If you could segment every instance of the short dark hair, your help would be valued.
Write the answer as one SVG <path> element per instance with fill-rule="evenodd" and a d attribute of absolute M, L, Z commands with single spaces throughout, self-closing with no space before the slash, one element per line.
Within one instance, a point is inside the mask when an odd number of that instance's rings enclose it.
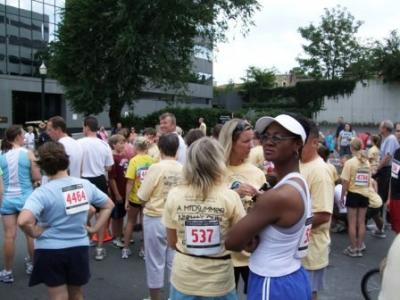
<path fill-rule="evenodd" d="M 185 138 L 185 142 L 187 145 L 188 148 L 192 143 L 201 138 L 205 136 L 202 130 L 198 129 L 190 129 L 188 133 L 186 134 Z"/>
<path fill-rule="evenodd" d="M 318 147 L 318 153 L 321 158 L 326 162 L 327 162 L 328 158 L 329 158 L 330 152 L 328 148 L 321 144 L 319 144 Z"/>
<path fill-rule="evenodd" d="M 36 162 L 39 166 L 46 174 L 51 176 L 56 174 L 60 171 L 67 170 L 69 165 L 69 158 L 65 151 L 64 147 L 60 142 L 48 141 L 38 148 L 38 152 L 39 160 Z"/>
<path fill-rule="evenodd" d="M 169 134 L 164 134 L 160 136 L 158 143 L 158 147 L 161 153 L 165 155 L 170 157 L 174 157 L 176 154 L 179 147 L 179 139 L 176 133 L 167 133 Z"/>
<path fill-rule="evenodd" d="M 143 135 L 147 135 L 154 136 L 157 134 L 157 130 L 156 132 L 155 128 L 151 127 L 148 127 L 143 130 Z"/>
<path fill-rule="evenodd" d="M 66 133 L 66 124 L 64 119 L 60 116 L 53 116 L 47 121 L 52 123 L 52 127 L 55 129 L 62 129 L 60 130 L 64 133 Z"/>
<path fill-rule="evenodd" d="M 168 117 L 170 118 L 172 123 L 175 125 L 176 125 L 176 118 L 174 114 L 169 112 L 164 112 L 166 113 L 161 114 L 159 118 L 159 120 L 162 120 Z"/>
<path fill-rule="evenodd" d="M 213 127 L 212 132 L 212 136 L 216 139 L 220 138 L 219 137 L 220 132 L 223 126 L 223 124 L 217 124 Z"/>
<path fill-rule="evenodd" d="M 91 130 L 89 131 L 96 132 L 98 129 L 98 121 L 96 117 L 92 116 L 86 116 L 84 120 L 84 126 L 88 127 Z"/>

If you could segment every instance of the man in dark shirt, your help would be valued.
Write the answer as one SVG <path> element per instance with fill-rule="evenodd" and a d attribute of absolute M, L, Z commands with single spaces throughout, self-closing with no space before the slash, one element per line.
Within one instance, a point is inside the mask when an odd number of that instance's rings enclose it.
<path fill-rule="evenodd" d="M 400 148 L 395 151 L 392 161 L 391 178 L 389 192 L 389 207 L 392 230 L 396 232 L 397 234 L 400 233 Z"/>

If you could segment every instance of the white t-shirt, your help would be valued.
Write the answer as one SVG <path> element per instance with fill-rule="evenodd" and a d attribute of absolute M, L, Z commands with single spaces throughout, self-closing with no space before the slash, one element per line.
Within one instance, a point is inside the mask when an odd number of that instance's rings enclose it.
<path fill-rule="evenodd" d="M 177 152 L 177 161 L 184 165 L 186 161 L 186 157 L 187 147 L 183 139 L 180 135 L 176 133 L 178 137 L 179 141 L 179 146 Z"/>
<path fill-rule="evenodd" d="M 24 142 L 26 146 L 27 149 L 29 149 L 33 150 L 35 145 L 34 144 L 35 137 L 34 133 L 31 133 L 27 132 L 26 134 L 25 132 L 24 138 Z"/>
<path fill-rule="evenodd" d="M 58 140 L 59 143 L 63 144 L 67 155 L 69 156 L 69 172 L 70 176 L 79 178 L 81 175 L 81 171 L 83 152 L 81 146 L 78 141 L 68 136 L 65 136 Z"/>
<path fill-rule="evenodd" d="M 82 163 L 82 170 L 81 177 L 97 177 L 105 174 L 105 168 L 110 167 L 114 164 L 113 158 L 112 151 L 109 145 L 104 141 L 96 137 L 85 137 L 78 140 L 78 142 L 81 146 L 83 152 Z"/>

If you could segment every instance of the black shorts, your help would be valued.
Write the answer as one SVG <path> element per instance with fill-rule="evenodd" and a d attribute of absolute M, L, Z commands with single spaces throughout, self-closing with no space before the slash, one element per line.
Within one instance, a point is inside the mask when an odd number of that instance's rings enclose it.
<path fill-rule="evenodd" d="M 369 204 L 369 198 L 357 193 L 354 193 L 349 191 L 347 194 L 346 199 L 346 207 L 353 208 L 367 208 Z"/>
<path fill-rule="evenodd" d="M 142 205 L 129 201 L 129 205 L 132 207 L 138 208 L 142 208 Z"/>
<path fill-rule="evenodd" d="M 93 177 L 82 177 L 82 178 L 87 180 L 93 184 L 99 189 L 103 192 L 108 195 L 108 187 L 106 177 L 103 175 L 99 175 L 101 176 Z M 96 212 L 100 212 L 100 208 L 98 207 L 94 207 L 96 208 Z"/>
<path fill-rule="evenodd" d="M 78 246 L 80 247 L 75 247 L 59 249 L 36 249 L 34 253 L 33 265 L 34 265 L 28 286 L 33 286 L 42 283 L 49 287 L 55 287 L 65 285 L 81 286 L 88 283 L 90 277 L 89 264 L 89 246 Z"/>
<path fill-rule="evenodd" d="M 115 220 L 124 218 L 124 217 L 126 214 L 125 205 L 124 203 L 114 202 L 115 205 L 111 213 L 111 218 Z"/>

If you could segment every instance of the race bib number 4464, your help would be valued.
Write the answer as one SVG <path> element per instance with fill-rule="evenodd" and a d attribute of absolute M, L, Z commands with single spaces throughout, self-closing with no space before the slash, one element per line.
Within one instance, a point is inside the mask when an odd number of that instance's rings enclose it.
<path fill-rule="evenodd" d="M 62 188 L 62 191 L 64 199 L 66 212 L 67 215 L 75 214 L 81 212 L 87 211 L 89 208 L 89 201 L 82 184 L 77 184 L 75 185 L 68 186 Z"/>
<path fill-rule="evenodd" d="M 193 220 L 185 220 L 185 235 L 186 247 L 189 253 L 195 255 L 214 255 L 219 253 L 221 248 L 220 227 L 218 220 L 202 219 L 197 219 Z"/>

